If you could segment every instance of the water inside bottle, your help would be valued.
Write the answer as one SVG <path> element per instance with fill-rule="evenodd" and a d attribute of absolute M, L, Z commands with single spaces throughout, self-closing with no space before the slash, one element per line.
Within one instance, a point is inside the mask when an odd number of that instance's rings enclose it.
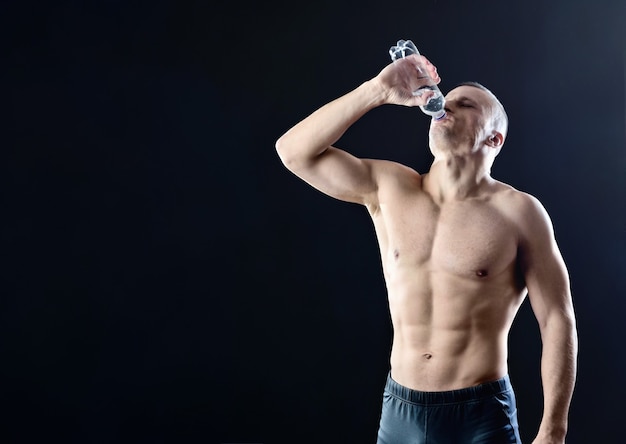
<path fill-rule="evenodd" d="M 445 101 L 443 95 L 437 86 L 431 86 L 428 85 L 421 87 L 412 93 L 415 96 L 420 96 L 427 90 L 433 91 L 434 94 L 425 105 L 421 107 L 426 111 L 433 112 L 437 112 L 443 109 Z"/>

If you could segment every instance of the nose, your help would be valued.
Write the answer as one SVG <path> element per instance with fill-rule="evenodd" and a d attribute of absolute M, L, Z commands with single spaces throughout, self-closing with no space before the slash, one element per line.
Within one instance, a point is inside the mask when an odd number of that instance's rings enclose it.
<path fill-rule="evenodd" d="M 446 99 L 444 103 L 444 110 L 448 113 L 454 113 L 454 110 L 458 108 L 459 104 L 458 99 L 454 98 L 450 99 Z"/>

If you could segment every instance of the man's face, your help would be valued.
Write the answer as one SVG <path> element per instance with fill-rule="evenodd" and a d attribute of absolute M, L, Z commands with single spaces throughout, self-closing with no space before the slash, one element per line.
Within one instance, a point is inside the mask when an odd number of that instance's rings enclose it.
<path fill-rule="evenodd" d="M 488 128 L 493 111 L 493 105 L 492 100 L 488 93 L 478 88 L 471 86 L 460 86 L 450 91 L 446 96 L 445 106 L 447 115 L 444 119 L 431 121 L 430 134 L 431 146 L 440 146 L 451 145 L 455 147 L 469 146 L 473 148 L 482 143 L 487 137 Z"/>

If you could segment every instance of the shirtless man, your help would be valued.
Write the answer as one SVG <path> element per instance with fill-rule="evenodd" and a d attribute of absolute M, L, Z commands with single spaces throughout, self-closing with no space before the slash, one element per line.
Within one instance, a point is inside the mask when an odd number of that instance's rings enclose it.
<path fill-rule="evenodd" d="M 543 417 L 534 444 L 564 444 L 569 408 L 575 381 L 577 348 L 577 333 L 567 270 L 556 243 L 548 214 L 537 199 L 492 178 L 489 171 L 505 140 L 508 122 L 503 106 L 489 90 L 476 83 L 461 85 L 446 95 L 446 117 L 430 124 L 429 144 L 434 160 L 428 172 L 421 175 L 409 167 L 390 161 L 359 158 L 333 146 L 351 125 L 373 108 L 386 104 L 413 106 L 423 105 L 429 97 L 414 97 L 409 89 L 407 75 L 417 76 L 417 72 L 401 69 L 402 63 L 414 63 L 419 56 L 434 81 L 441 82 L 436 69 L 425 57 L 415 55 L 388 65 L 378 75 L 311 114 L 280 137 L 275 146 L 284 165 L 297 176 L 325 194 L 341 200 L 364 205 L 372 217 L 379 245 L 394 333 L 389 374 L 383 400 L 377 443 L 492 444 L 520 443 L 514 394 L 508 377 L 507 360 L 507 337 L 515 316 L 527 293 L 543 339 L 541 369 L 544 399 Z"/>

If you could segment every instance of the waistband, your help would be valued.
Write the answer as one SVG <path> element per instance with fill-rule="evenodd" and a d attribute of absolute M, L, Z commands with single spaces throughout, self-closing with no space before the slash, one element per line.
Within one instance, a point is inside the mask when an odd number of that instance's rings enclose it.
<path fill-rule="evenodd" d="M 385 391 L 405 401 L 417 404 L 441 404 L 456 403 L 477 400 L 512 390 L 509 374 L 497 380 L 466 388 L 447 391 L 427 392 L 415 390 L 401 385 L 391 378 L 391 372 L 389 372 L 385 387 Z"/>

